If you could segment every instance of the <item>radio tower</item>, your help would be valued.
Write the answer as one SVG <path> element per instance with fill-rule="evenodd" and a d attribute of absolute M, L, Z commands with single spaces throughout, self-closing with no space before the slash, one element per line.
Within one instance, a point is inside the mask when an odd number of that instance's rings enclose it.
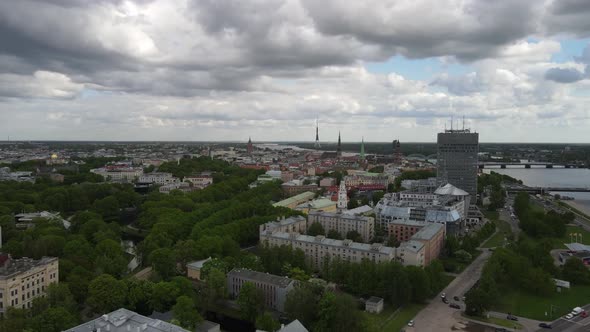
<path fill-rule="evenodd" d="M 314 148 L 318 149 L 322 146 L 320 146 L 319 135 L 319 129 L 318 120 L 316 117 L 316 136 L 315 141 Z"/>

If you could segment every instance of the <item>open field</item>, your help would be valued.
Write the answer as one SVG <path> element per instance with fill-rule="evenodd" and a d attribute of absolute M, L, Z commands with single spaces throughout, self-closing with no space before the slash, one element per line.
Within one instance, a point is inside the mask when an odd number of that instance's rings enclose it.
<path fill-rule="evenodd" d="M 569 312 L 575 307 L 585 305 L 590 302 L 590 286 L 573 286 L 570 290 L 563 289 L 561 293 L 556 293 L 551 296 L 541 296 L 531 295 L 518 291 L 504 291 L 499 302 L 492 310 L 501 312 L 509 312 L 517 316 L 529 318 L 544 321 L 552 320 Z M 553 307 L 553 315 L 550 314 Z"/>

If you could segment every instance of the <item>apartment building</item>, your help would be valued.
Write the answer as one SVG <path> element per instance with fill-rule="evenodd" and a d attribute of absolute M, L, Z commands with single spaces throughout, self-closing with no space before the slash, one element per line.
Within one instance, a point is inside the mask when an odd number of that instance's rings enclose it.
<path fill-rule="evenodd" d="M 154 172 L 152 173 L 147 173 L 143 174 L 139 177 L 138 182 L 143 183 L 150 183 L 158 185 L 165 185 L 167 184 L 179 182 L 179 179 L 174 177 L 171 173 L 158 172 Z"/>
<path fill-rule="evenodd" d="M 424 265 L 428 265 L 431 261 L 439 257 L 444 245 L 445 231 L 445 225 L 438 223 L 429 223 L 427 225 L 414 234 L 411 238 L 412 241 L 416 241 L 422 243 L 424 246 Z"/>
<path fill-rule="evenodd" d="M 318 211 L 311 211 L 308 215 L 308 226 L 315 222 L 319 222 L 327 233 L 331 230 L 336 230 L 344 239 L 349 231 L 355 231 L 360 234 L 364 242 L 368 242 L 374 237 L 375 229 L 375 223 L 374 218 L 360 215 L 352 215 L 341 213 L 337 213 Z"/>
<path fill-rule="evenodd" d="M 307 233 L 307 221 L 304 217 L 300 216 L 294 216 L 287 218 L 283 217 L 279 217 L 276 221 L 272 221 L 259 226 L 259 233 L 261 234 L 264 232 L 270 231 L 271 233 L 278 232 L 285 232 L 290 233 L 295 232 L 305 234 L 303 233 Z"/>
<path fill-rule="evenodd" d="M 180 327 L 163 321 L 162 320 L 150 318 L 129 310 L 121 308 L 75 327 L 69 329 L 63 332 L 125 332 L 188 332 L 190 331 Z"/>
<path fill-rule="evenodd" d="M 3 316 L 8 307 L 23 308 L 31 308 L 33 299 L 44 295 L 47 287 L 53 283 L 57 283 L 59 279 L 58 257 L 44 257 L 39 260 L 34 260 L 30 258 L 13 259 L 9 254 L 0 254 L 0 316 Z"/>
<path fill-rule="evenodd" d="M 213 184 L 213 178 L 211 174 L 199 174 L 201 175 L 197 175 L 184 177 L 183 181 L 188 182 L 194 184 L 192 185 L 201 189 L 205 188 L 212 184 Z"/>
<path fill-rule="evenodd" d="M 143 168 L 125 167 L 107 167 L 103 168 L 93 169 L 89 172 L 103 176 L 106 181 L 115 182 L 130 182 L 134 181 L 140 177 L 143 173 Z"/>
<path fill-rule="evenodd" d="M 260 234 L 260 241 L 270 246 L 278 246 L 287 245 L 293 248 L 302 250 L 311 265 L 318 270 L 324 267 L 324 260 L 327 256 L 331 259 L 338 257 L 343 260 L 360 263 L 364 259 L 368 259 L 377 262 L 387 262 L 395 259 L 395 248 L 388 247 L 378 243 L 372 244 L 357 243 L 350 240 L 338 240 L 326 238 L 325 236 L 315 236 L 302 235 L 298 233 L 276 232 L 268 231 Z"/>
<path fill-rule="evenodd" d="M 261 290 L 264 296 L 264 303 L 266 307 L 280 312 L 284 312 L 284 305 L 287 295 L 295 286 L 296 281 L 286 277 L 282 277 L 266 273 L 259 272 L 246 269 L 232 269 L 227 275 L 227 286 L 229 293 L 232 298 L 237 298 L 241 289 L 245 282 L 250 282 L 254 284 L 257 289 Z"/>

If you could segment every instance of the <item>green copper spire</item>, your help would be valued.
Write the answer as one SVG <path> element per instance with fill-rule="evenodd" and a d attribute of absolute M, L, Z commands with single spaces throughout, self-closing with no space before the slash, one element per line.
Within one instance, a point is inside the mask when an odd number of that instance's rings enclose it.
<path fill-rule="evenodd" d="M 360 159 L 363 160 L 365 159 L 365 155 L 364 142 L 364 137 L 362 138 L 360 154 Z"/>

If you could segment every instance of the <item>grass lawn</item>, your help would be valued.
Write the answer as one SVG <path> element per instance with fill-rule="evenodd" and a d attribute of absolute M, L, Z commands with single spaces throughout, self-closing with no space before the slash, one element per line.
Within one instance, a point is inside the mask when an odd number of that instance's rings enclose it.
<path fill-rule="evenodd" d="M 386 306 L 383 312 L 379 314 L 372 314 L 364 312 L 363 313 L 367 318 L 371 327 L 370 331 L 398 332 L 412 319 L 416 316 L 418 312 L 422 310 L 427 304 L 411 304 L 403 307 L 391 318 L 396 309 L 396 308 Z"/>
<path fill-rule="evenodd" d="M 571 243 L 572 239 L 569 234 L 574 233 L 582 234 L 582 236 L 578 238 L 577 242 L 585 244 L 590 246 L 590 232 L 589 232 L 578 226 L 567 226 L 566 234 L 563 238 L 559 239 L 554 239 L 553 248 L 556 249 L 568 249 L 563 243 Z M 574 238 L 574 242 L 576 242 L 575 237 Z"/>
<path fill-rule="evenodd" d="M 505 242 L 505 236 L 503 232 L 496 232 L 491 238 L 484 243 L 481 247 L 486 248 L 496 247 L 503 246 Z"/>
<path fill-rule="evenodd" d="M 556 293 L 550 297 L 531 295 L 518 291 L 511 291 L 504 293 L 501 297 L 499 302 L 492 310 L 505 313 L 509 312 L 515 315 L 538 320 L 546 321 L 553 320 L 560 316 L 562 316 L 571 311 L 574 307 L 586 305 L 590 302 L 590 286 L 573 286 L 570 290 L 563 289 L 561 293 Z M 554 310 L 552 318 L 550 315 L 551 305 L 553 305 Z M 547 316 L 544 315 L 547 311 Z"/>
<path fill-rule="evenodd" d="M 523 326 L 519 323 L 505 319 L 498 318 L 494 317 L 486 318 L 482 317 L 468 316 L 464 315 L 464 316 L 469 318 L 475 320 L 487 323 L 489 323 L 519 330 L 523 328 Z"/>

